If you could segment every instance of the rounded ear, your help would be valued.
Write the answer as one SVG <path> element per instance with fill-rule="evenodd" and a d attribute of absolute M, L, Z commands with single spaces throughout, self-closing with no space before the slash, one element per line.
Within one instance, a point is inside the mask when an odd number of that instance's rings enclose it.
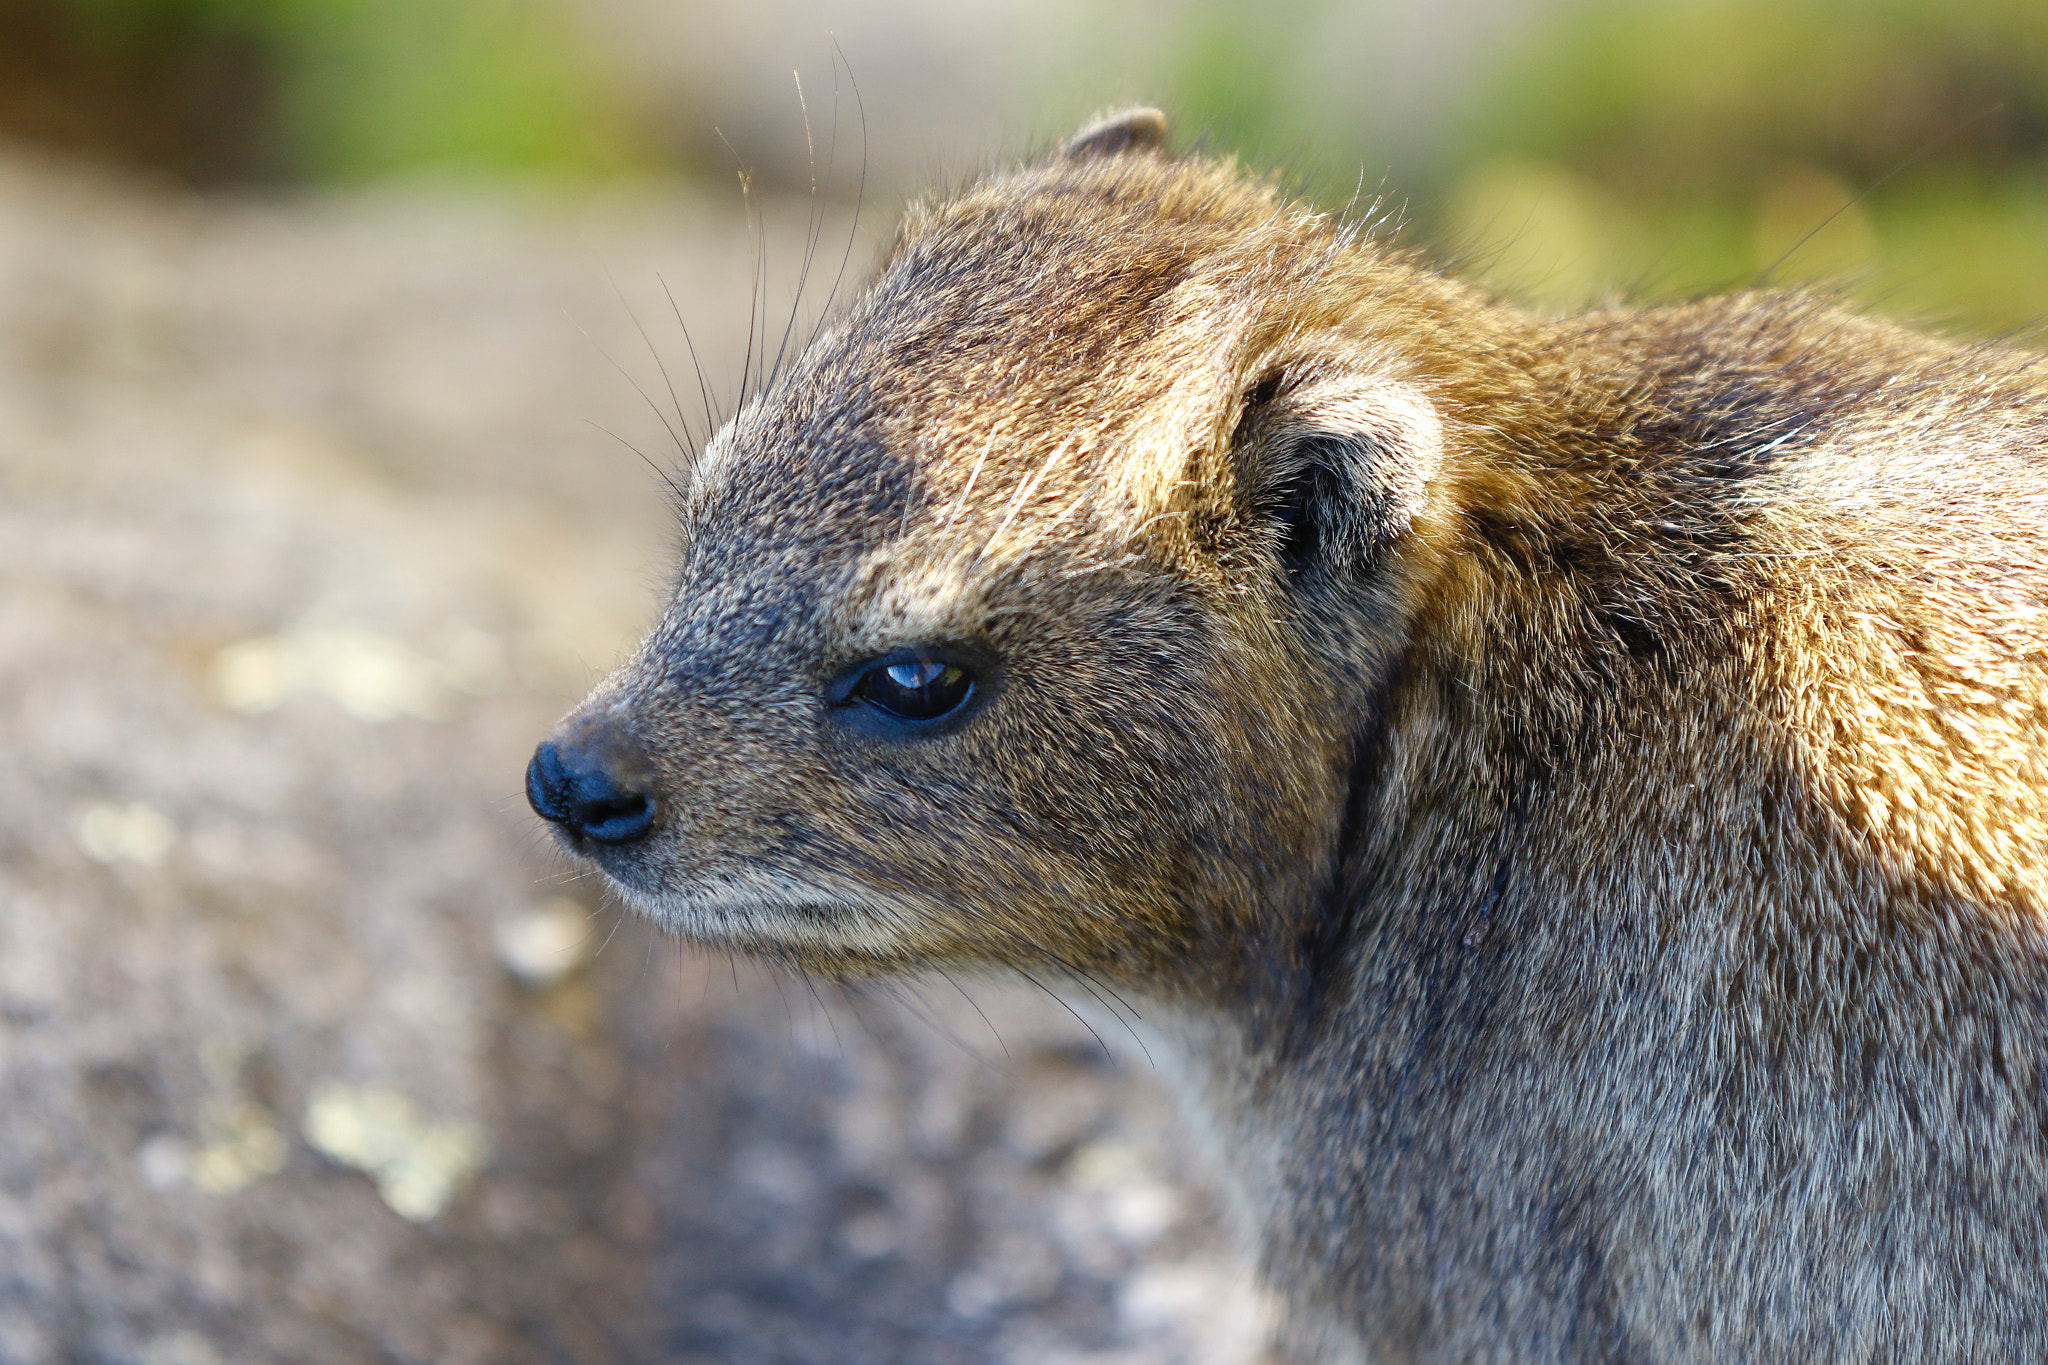
<path fill-rule="evenodd" d="M 1322 575 L 1347 576 L 1367 568 L 1380 550 L 1405 535 L 1425 504 L 1427 489 L 1442 464 L 1442 419 L 1419 391 L 1392 381 L 1334 375 L 1284 391 L 1277 381 L 1267 380 L 1248 393 L 1237 458 L 1250 509 L 1269 529 L 1279 564 L 1296 583 Z"/>
<path fill-rule="evenodd" d="M 1111 114 L 1085 126 L 1063 145 L 1060 155 L 1068 160 L 1083 160 L 1141 150 L 1156 150 L 1163 142 L 1167 129 L 1166 117 L 1159 109 L 1148 107 L 1138 107 Z"/>

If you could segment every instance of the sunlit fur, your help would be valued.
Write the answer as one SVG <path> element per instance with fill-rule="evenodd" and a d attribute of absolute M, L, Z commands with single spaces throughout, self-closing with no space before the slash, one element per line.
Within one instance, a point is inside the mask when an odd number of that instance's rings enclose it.
<path fill-rule="evenodd" d="M 1179 1041 L 1192 1115 L 1215 1136 L 1266 1275 L 1292 1306 L 1298 1350 L 1369 1361 L 2013 1361 L 2048 1358 L 2048 936 L 2044 936 L 2044 559 L 2048 390 L 2035 356 L 1937 341 L 1802 298 L 1761 294 L 1547 320 L 1499 303 L 1217 161 L 1162 155 L 1155 128 L 1111 122 L 1066 150 L 912 211 L 871 285 L 711 443 L 685 499 L 673 599 L 641 650 L 582 710 L 624 719 L 651 749 L 661 821 L 651 841 L 597 852 L 628 901 L 689 935 L 842 976 L 931 965 L 1004 965 L 1108 982 Z M 937 642 L 988 661 L 972 714 L 932 735 L 896 735 L 824 694 L 866 658 Z"/>

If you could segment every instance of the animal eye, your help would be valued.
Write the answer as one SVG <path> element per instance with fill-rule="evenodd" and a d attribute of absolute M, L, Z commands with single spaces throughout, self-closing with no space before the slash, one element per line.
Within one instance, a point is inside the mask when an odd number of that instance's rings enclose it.
<path fill-rule="evenodd" d="M 854 698 L 897 719 L 914 722 L 930 722 L 953 712 L 966 702 L 974 689 L 975 677 L 962 667 L 940 660 L 913 659 L 874 666 L 861 675 L 851 693 Z"/>

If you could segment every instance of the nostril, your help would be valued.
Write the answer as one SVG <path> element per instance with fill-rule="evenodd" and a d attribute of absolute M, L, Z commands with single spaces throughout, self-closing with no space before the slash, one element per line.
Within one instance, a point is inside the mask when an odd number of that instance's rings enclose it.
<path fill-rule="evenodd" d="M 570 832 L 602 844 L 626 844 L 643 838 L 654 828 L 655 804 L 638 747 L 609 727 L 582 727 L 579 734 L 539 744 L 527 769 L 526 786 L 530 804 L 538 815 Z"/>
<path fill-rule="evenodd" d="M 578 810 L 578 820 L 586 836 L 599 843 L 620 844 L 637 841 L 652 829 L 654 809 L 652 800 L 644 792 L 621 792 L 616 795 L 588 800 Z"/>

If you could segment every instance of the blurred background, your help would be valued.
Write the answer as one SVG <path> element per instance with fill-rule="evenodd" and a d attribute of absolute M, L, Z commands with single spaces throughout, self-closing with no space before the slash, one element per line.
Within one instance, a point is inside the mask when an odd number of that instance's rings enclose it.
<path fill-rule="evenodd" d="M 1979 331 L 2027 327 L 2042 310 L 2048 258 L 2042 159 L 2048 143 L 2048 10 L 2030 0 L 1442 0 L 1282 0 L 1256 7 L 1199 0 L 855 3 L 827 0 L 0 0 L 0 134 L 207 191 L 271 190 L 452 177 L 546 181 L 570 193 L 656 176 L 722 186 L 742 164 L 765 190 L 810 191 L 799 83 L 822 145 L 834 108 L 851 123 L 851 85 L 865 94 L 865 139 L 846 136 L 828 194 L 850 200 L 864 156 L 869 195 L 885 210 L 914 188 L 1044 144 L 1103 106 L 1139 98 L 1169 107 L 1184 138 L 1228 150 L 1340 204 L 1357 191 L 1392 199 L 1424 240 L 1457 246 L 1479 270 L 1548 302 L 1575 304 L 1608 290 L 1663 297 L 1771 277 L 1828 280 L 1891 309 Z"/>
<path fill-rule="evenodd" d="M 814 218 L 857 276 L 905 198 L 1048 145 L 1103 108 L 1143 99 L 1168 109 L 1181 145 L 1231 152 L 1334 207 L 1369 201 L 1446 263 L 1552 310 L 1777 282 L 1814 285 L 1947 334 L 2036 342 L 2048 307 L 2048 9 L 2035 0 L 1270 0 L 1033 0 L 0 0 L 0 1361 L 220 1365 L 238 1361 L 1186 1365 L 1247 1359 L 1267 1311 L 1227 1247 L 1202 1166 L 1143 1052 L 1035 992 L 983 981 L 853 993 L 691 953 L 618 916 L 540 837 L 519 793 L 530 745 L 628 646 L 655 610 L 668 531 L 658 468 L 702 428 L 692 352 L 729 406 L 749 326 L 827 306 L 796 274 Z"/>

